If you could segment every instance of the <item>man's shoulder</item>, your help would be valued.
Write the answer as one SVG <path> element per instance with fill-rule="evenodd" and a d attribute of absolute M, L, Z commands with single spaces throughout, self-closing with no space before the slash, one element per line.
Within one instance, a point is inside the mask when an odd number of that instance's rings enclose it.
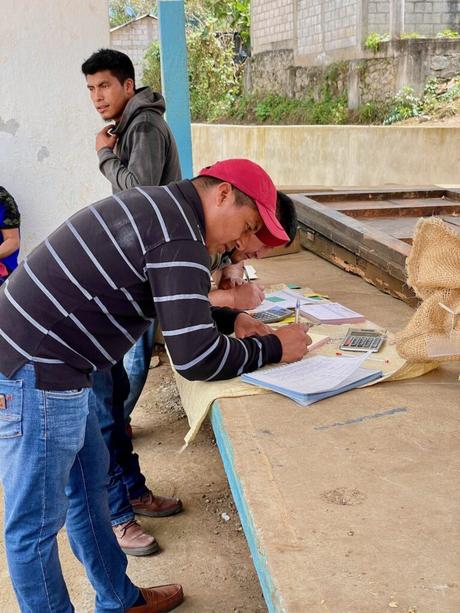
<path fill-rule="evenodd" d="M 137 113 L 132 119 L 124 132 L 126 133 L 137 128 L 142 124 L 150 126 L 152 129 L 156 129 L 165 134 L 169 134 L 169 129 L 164 117 L 153 109 L 148 108 L 144 108 Z"/>
<path fill-rule="evenodd" d="M 165 186 L 139 186 L 124 193 L 129 193 L 131 197 L 137 198 L 141 196 L 153 207 L 160 221 L 160 225 L 163 223 L 167 229 L 168 237 L 179 239 L 185 238 L 193 240 L 201 240 L 201 232 L 198 221 L 197 214 L 197 201 L 198 197 L 192 185 L 187 179 L 183 181 L 175 182 Z"/>

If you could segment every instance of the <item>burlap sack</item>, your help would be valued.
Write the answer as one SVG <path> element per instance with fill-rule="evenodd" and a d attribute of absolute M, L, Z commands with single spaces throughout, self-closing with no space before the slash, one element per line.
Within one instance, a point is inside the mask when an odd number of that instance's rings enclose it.
<path fill-rule="evenodd" d="M 434 217 L 420 220 L 416 227 L 412 249 L 407 261 L 408 282 L 422 302 L 407 326 L 395 336 L 398 353 L 411 362 L 460 360 L 460 314 L 455 317 L 438 304 L 442 303 L 455 312 L 460 309 L 460 234 L 439 218 Z"/>

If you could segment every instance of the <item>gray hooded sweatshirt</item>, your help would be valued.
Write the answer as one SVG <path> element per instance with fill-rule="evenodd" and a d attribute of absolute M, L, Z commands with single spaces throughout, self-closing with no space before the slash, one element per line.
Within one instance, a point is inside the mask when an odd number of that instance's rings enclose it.
<path fill-rule="evenodd" d="M 164 185 L 181 179 L 181 174 L 177 148 L 173 135 L 163 117 L 165 110 L 165 102 L 162 95 L 146 87 L 138 90 L 134 96 L 129 100 L 113 133 L 119 135 L 114 151 L 108 147 L 101 148 L 98 152 L 99 166 L 102 173 L 110 182 L 114 193 L 137 186 L 149 186 Z"/>

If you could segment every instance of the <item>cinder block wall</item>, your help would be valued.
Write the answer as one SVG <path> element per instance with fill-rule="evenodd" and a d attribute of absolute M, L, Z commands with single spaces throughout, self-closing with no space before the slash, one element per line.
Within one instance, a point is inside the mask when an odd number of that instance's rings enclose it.
<path fill-rule="evenodd" d="M 460 26 L 460 2 L 453 0 L 435 0 L 431 1 L 421 0 L 407 0 L 405 3 L 405 32 L 416 32 L 428 36 L 433 36 L 443 29 L 448 28 L 458 30 Z"/>
<path fill-rule="evenodd" d="M 254 54 L 277 48 L 295 47 L 294 32 L 295 4 L 292 0 L 252 0 L 251 5 L 251 39 L 252 51 Z"/>
<path fill-rule="evenodd" d="M 151 43 L 158 40 L 158 26 L 157 19 L 151 16 L 147 16 L 129 23 L 124 26 L 112 29 L 110 33 L 110 43 L 111 47 L 127 54 L 133 62 L 135 69 L 136 81 L 136 85 L 142 85 L 143 65 L 144 57 L 147 50 Z"/>

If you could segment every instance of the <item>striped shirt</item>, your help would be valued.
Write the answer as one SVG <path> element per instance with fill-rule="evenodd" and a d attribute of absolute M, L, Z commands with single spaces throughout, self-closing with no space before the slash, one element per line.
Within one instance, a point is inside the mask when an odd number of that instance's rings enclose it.
<path fill-rule="evenodd" d="M 187 180 L 161 187 L 138 187 L 114 195 L 89 206 L 73 215 L 34 250 L 0 289 L 0 372 L 10 379 L 27 360 L 34 363 L 37 388 L 63 390 L 90 386 L 90 372 L 114 365 L 144 332 L 153 318 L 158 317 L 174 366 L 179 373 L 190 380 L 209 380 L 226 379 L 255 369 L 267 363 L 281 361 L 282 350 L 280 340 L 273 335 L 243 339 L 230 338 L 238 311 L 210 307 L 208 296 L 210 285 L 209 256 L 204 243 L 205 224 L 201 201 L 192 182 Z"/>

